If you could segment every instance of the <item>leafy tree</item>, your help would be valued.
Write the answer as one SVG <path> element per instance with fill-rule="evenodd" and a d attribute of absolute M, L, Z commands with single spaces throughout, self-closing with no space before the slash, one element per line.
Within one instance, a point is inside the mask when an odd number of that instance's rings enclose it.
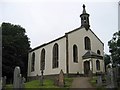
<path fill-rule="evenodd" d="M 106 54 L 104 55 L 105 65 L 105 66 L 109 64 L 111 61 L 110 60 L 110 56 Z"/>
<path fill-rule="evenodd" d="M 119 63 L 120 65 L 120 31 L 119 31 L 115 33 L 114 32 L 112 39 L 108 42 L 109 50 L 111 54 L 113 61 L 114 64 L 118 64 Z"/>
<path fill-rule="evenodd" d="M 111 62 L 110 59 L 110 55 L 105 54 L 104 57 L 105 66 L 105 70 L 106 70 L 106 66 Z"/>
<path fill-rule="evenodd" d="M 26 33 L 25 30 L 25 29 L 18 25 L 14 25 L 10 23 L 2 23 L 1 28 L 2 26 L 2 74 L 3 76 L 7 76 L 8 79 L 13 78 L 13 73 L 15 66 L 20 66 L 22 75 L 25 76 L 27 75 L 27 69 L 28 57 L 27 59 L 28 55 L 28 50 L 30 50 L 30 43 L 29 39 L 25 33 Z"/>

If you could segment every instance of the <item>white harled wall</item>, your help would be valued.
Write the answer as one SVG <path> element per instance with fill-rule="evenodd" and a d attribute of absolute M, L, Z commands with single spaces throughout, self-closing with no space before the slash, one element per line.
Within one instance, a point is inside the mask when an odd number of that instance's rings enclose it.
<path fill-rule="evenodd" d="M 101 54 L 102 57 L 103 55 L 104 47 L 102 43 L 97 39 L 99 38 L 95 38 L 97 37 L 90 31 L 92 30 L 85 30 L 85 28 L 83 28 L 81 29 L 68 34 L 69 49 L 69 73 L 75 73 L 80 72 L 78 73 L 84 74 L 84 68 L 82 57 L 87 51 L 86 52 L 84 45 L 85 47 L 84 42 L 84 37 L 86 37 L 86 36 L 90 38 L 91 44 L 91 50 L 96 53 L 97 53 L 97 50 L 100 50 Z M 78 48 L 78 63 L 74 63 L 73 60 L 73 45 L 76 44 Z M 100 62 L 101 67 L 101 71 L 104 71 L 104 62 L 103 60 L 101 61 L 100 59 L 101 64 Z M 94 71 L 92 72 L 96 72 L 96 63 L 94 59 L 93 63 L 94 61 Z"/>
<path fill-rule="evenodd" d="M 41 75 L 40 67 L 40 63 L 41 51 L 44 47 L 45 51 L 45 66 L 44 75 L 50 75 L 59 74 L 61 69 L 62 69 L 65 74 L 66 72 L 66 38 L 65 37 L 63 38 L 58 40 L 47 45 L 33 51 L 29 53 L 29 58 L 28 63 L 29 61 L 28 66 L 28 76 L 34 76 Z M 59 46 L 59 67 L 58 68 L 54 68 L 53 70 L 52 65 L 52 55 L 53 47 L 56 42 Z M 32 53 L 35 52 L 35 71 L 31 72 L 31 61 Z"/>
<path fill-rule="evenodd" d="M 44 75 L 50 75 L 59 74 L 60 70 L 62 69 L 65 74 L 66 72 L 66 37 L 64 37 L 60 39 L 46 45 L 29 53 L 28 68 L 28 76 L 34 76 L 41 75 L 40 70 L 40 59 L 41 51 L 44 47 L 45 51 L 45 66 Z M 84 42 L 84 37 L 86 37 L 86 36 L 90 38 L 91 42 L 91 50 L 96 53 L 97 53 L 97 50 L 100 50 L 101 54 L 102 57 L 104 55 L 103 50 L 104 52 L 104 46 L 92 32 L 91 30 L 85 30 L 85 28 L 81 28 L 80 30 L 77 30 L 70 33 L 68 33 L 68 42 L 69 62 L 68 61 L 69 65 L 69 73 L 72 74 L 76 74 L 78 71 L 80 74 L 84 74 L 84 62 L 82 58 L 82 57 L 87 51 L 86 52 L 84 45 L 85 47 Z M 59 67 L 55 69 L 52 68 L 52 53 L 53 47 L 56 42 L 59 46 Z M 76 44 L 78 49 L 78 63 L 74 63 L 73 60 L 73 45 Z M 33 72 L 31 72 L 31 61 L 32 53 L 35 52 L 35 71 Z M 103 71 L 104 73 L 104 61 L 102 60 L 100 60 L 100 71 Z M 93 71 L 94 73 L 97 72 L 96 67 L 96 61 L 94 58 L 93 63 Z"/>

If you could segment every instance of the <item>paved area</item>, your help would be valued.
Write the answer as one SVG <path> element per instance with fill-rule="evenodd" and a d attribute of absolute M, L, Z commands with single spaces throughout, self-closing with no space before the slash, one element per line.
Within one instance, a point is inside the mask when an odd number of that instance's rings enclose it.
<path fill-rule="evenodd" d="M 91 84 L 90 84 L 88 80 L 89 80 L 89 77 L 78 77 L 74 79 L 72 84 L 71 88 L 93 88 Z"/>

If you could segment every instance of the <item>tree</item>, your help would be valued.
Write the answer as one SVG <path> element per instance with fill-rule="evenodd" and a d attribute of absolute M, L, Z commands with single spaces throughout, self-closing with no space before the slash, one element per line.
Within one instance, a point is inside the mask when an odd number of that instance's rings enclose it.
<path fill-rule="evenodd" d="M 112 39 L 108 42 L 109 50 L 110 54 L 111 52 L 111 56 L 113 60 L 114 65 L 115 64 L 119 64 L 118 63 L 120 64 L 120 31 L 119 31 L 115 33 L 114 32 Z"/>
<path fill-rule="evenodd" d="M 15 66 L 19 66 L 21 68 L 21 72 L 23 76 L 26 76 L 27 75 L 27 71 L 28 55 L 28 50 L 32 49 L 30 47 L 30 43 L 29 39 L 25 33 L 26 33 L 25 30 L 25 29 L 18 25 L 14 25 L 10 23 L 2 23 L 1 28 L 2 26 L 2 74 L 3 76 L 7 76 L 8 79 L 13 78 L 13 73 Z"/>
<path fill-rule="evenodd" d="M 106 66 L 110 63 L 111 63 L 110 59 L 110 55 L 105 54 L 104 57 L 105 66 L 105 70 L 106 70 Z"/>

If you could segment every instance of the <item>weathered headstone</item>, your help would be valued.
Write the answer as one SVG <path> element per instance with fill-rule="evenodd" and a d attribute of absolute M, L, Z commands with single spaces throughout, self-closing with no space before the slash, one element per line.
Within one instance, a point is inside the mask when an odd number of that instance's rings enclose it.
<path fill-rule="evenodd" d="M 2 77 L 2 88 L 5 88 L 6 82 L 6 76 Z"/>
<path fill-rule="evenodd" d="M 43 70 L 41 70 L 41 74 L 40 81 L 40 85 L 43 86 L 43 72 L 44 74 Z"/>
<path fill-rule="evenodd" d="M 13 84 L 14 88 L 20 88 L 20 77 L 21 79 L 20 71 L 20 67 L 16 66 L 18 67 L 15 67 L 14 72 L 14 79 Z"/>
<path fill-rule="evenodd" d="M 61 69 L 58 79 L 58 84 L 60 87 L 64 87 L 64 74 L 62 70 L 63 69 Z"/>
<path fill-rule="evenodd" d="M 0 77 L 0 90 L 2 90 L 2 77 Z"/>
<path fill-rule="evenodd" d="M 103 76 L 99 75 L 97 77 L 97 86 L 102 86 L 102 77 Z"/>
<path fill-rule="evenodd" d="M 14 76 L 13 87 L 17 89 L 18 88 L 24 88 L 24 80 L 21 74 L 20 73 L 20 67 L 16 66 L 18 67 L 15 67 L 14 72 Z"/>
<path fill-rule="evenodd" d="M 24 87 L 25 78 L 24 77 L 20 77 L 20 88 L 24 88 L 25 86 Z M 21 75 L 21 74 L 20 73 L 20 75 Z"/>
<path fill-rule="evenodd" d="M 107 71 L 107 86 L 105 87 L 110 88 L 115 88 L 114 75 L 113 68 L 108 68 Z"/>

